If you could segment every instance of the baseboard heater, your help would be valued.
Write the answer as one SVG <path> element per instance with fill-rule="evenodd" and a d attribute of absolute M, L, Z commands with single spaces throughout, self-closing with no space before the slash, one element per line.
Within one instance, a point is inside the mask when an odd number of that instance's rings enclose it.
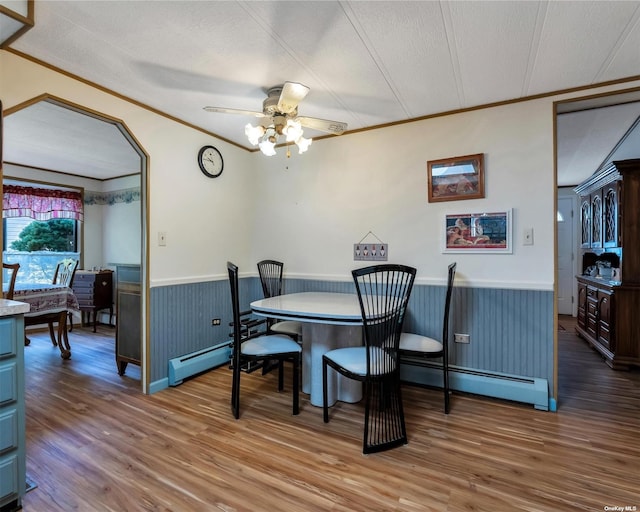
<path fill-rule="evenodd" d="M 533 404 L 535 409 L 549 411 L 548 380 L 539 378 L 531 378 L 495 372 L 472 369 L 449 365 L 449 382 L 451 390 Z M 403 381 L 429 386 L 442 388 L 442 367 L 428 362 L 414 363 L 407 361 L 401 365 L 401 377 Z"/>
<path fill-rule="evenodd" d="M 169 360 L 169 374 L 168 381 L 170 386 L 176 386 L 182 383 L 184 379 L 221 365 L 229 363 L 231 353 L 230 340 L 223 343 L 213 346 Z"/>

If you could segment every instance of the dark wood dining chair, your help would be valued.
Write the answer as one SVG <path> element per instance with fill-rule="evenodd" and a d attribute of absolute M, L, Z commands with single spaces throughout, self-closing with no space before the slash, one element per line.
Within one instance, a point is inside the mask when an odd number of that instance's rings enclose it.
<path fill-rule="evenodd" d="M 264 297 L 267 298 L 282 295 L 283 267 L 283 263 L 275 260 L 263 260 L 257 263 L 258 270 Z M 268 328 L 271 333 L 284 334 L 290 336 L 297 341 L 301 343 L 302 333 L 302 322 L 288 320 L 280 321 L 276 321 L 273 319 L 268 319 Z"/>
<path fill-rule="evenodd" d="M 57 264 L 52 282 L 52 284 L 63 285 L 61 286 L 71 287 L 73 283 L 79 260 L 71 259 L 66 259 L 61 261 Z"/>
<path fill-rule="evenodd" d="M 79 260 L 73 259 L 65 259 L 57 263 L 54 273 L 52 284 L 59 285 L 71 288 L 79 262 Z M 52 344 L 57 347 L 57 342 L 55 337 L 53 324 L 60 319 L 59 315 L 48 315 L 46 319 Z M 67 314 L 69 323 L 71 330 L 73 325 L 73 324 L 71 311 Z"/>
<path fill-rule="evenodd" d="M 449 367 L 448 347 L 449 335 L 449 321 L 451 301 L 457 264 L 454 262 L 448 266 L 448 275 L 446 292 L 443 310 L 442 335 L 439 340 L 433 338 L 412 333 L 401 333 L 399 346 L 402 363 L 417 366 L 429 366 L 428 360 L 435 358 L 442 358 L 443 383 L 444 401 L 444 410 L 445 414 L 449 414 L 450 406 Z"/>
<path fill-rule="evenodd" d="M 410 295 L 415 278 L 416 269 L 405 265 L 382 264 L 352 271 L 362 315 L 365 346 L 338 348 L 323 354 L 323 418 L 325 423 L 329 422 L 328 407 L 328 375 L 329 367 L 348 378 L 363 382 L 365 406 L 363 453 L 372 453 L 393 448 L 407 443 L 407 437 L 401 391 L 399 352 L 399 341 Z"/>
<path fill-rule="evenodd" d="M 4 299 L 13 300 L 16 279 L 18 271 L 20 267 L 20 263 L 10 264 L 3 262 L 3 270 L 6 269 L 10 275 L 8 279 L 9 284 L 8 285 L 7 290 L 3 295 Z"/>
<path fill-rule="evenodd" d="M 284 387 L 283 370 L 284 362 L 289 361 L 293 363 L 293 376 L 292 387 L 293 401 L 292 410 L 294 415 L 299 414 L 299 389 L 301 358 L 301 346 L 289 336 L 268 333 L 259 327 L 259 322 L 250 326 L 241 320 L 241 312 L 239 302 L 238 267 L 234 264 L 227 262 L 231 295 L 233 318 L 232 369 L 233 373 L 232 380 L 231 407 L 234 417 L 238 420 L 240 409 L 240 382 L 242 373 L 250 373 L 276 360 L 279 366 L 278 390 L 282 391 Z"/>

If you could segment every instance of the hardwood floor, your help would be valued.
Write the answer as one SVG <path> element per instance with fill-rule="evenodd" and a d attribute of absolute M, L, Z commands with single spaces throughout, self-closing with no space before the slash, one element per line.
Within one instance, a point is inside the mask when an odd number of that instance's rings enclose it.
<path fill-rule="evenodd" d="M 281 393 L 276 392 L 276 375 L 243 375 L 240 420 L 233 420 L 229 404 L 231 373 L 225 366 L 150 396 L 140 394 L 137 367 L 129 365 L 126 377 L 117 376 L 113 346 L 113 330 L 100 326 L 98 335 L 79 329 L 70 334 L 73 358 L 63 361 L 45 333 L 31 336 L 31 345 L 26 347 L 27 473 L 38 486 L 24 498 L 24 511 L 63 511 L 343 511 L 601 511 L 614 506 L 640 508 L 640 373 L 612 371 L 569 327 L 560 333 L 560 405 L 558 413 L 536 411 L 530 406 L 454 393 L 451 414 L 443 415 L 441 392 L 406 386 L 403 397 L 410 444 L 392 451 L 365 456 L 361 452 L 363 413 L 360 405 L 340 404 L 332 409 L 330 423 L 323 424 L 321 408 L 310 406 L 307 395 L 301 395 L 301 415 L 290 415 L 290 385 Z"/>

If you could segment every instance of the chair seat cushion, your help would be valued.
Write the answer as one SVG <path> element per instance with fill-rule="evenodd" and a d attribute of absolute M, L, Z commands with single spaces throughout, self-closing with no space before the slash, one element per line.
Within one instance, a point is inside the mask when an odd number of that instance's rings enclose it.
<path fill-rule="evenodd" d="M 348 347 L 331 350 L 323 355 L 341 367 L 356 375 L 366 376 L 367 372 L 366 347 L 362 346 L 356 347 Z M 389 357 L 387 353 L 377 347 L 373 347 L 371 353 L 374 360 L 376 356 L 385 358 Z M 376 374 L 377 365 L 373 365 L 374 367 L 372 374 Z M 391 367 L 396 368 L 391 360 Z"/>
<path fill-rule="evenodd" d="M 400 339 L 399 347 L 401 351 L 427 353 L 437 353 L 443 351 L 443 346 L 441 342 L 432 338 L 412 333 L 402 333 Z"/>
<path fill-rule="evenodd" d="M 242 343 L 241 350 L 242 354 L 253 356 L 261 356 L 265 355 L 301 352 L 301 346 L 289 337 L 281 335 L 266 335 L 251 339 Z"/>
<path fill-rule="evenodd" d="M 270 328 L 272 332 L 297 336 L 302 336 L 302 323 L 297 321 L 281 321 L 273 324 Z"/>

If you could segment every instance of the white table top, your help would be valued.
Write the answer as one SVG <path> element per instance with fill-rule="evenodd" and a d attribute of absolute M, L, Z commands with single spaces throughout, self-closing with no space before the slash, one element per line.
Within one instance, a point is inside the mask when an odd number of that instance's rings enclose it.
<path fill-rule="evenodd" d="M 286 294 L 266 299 L 257 300 L 251 303 L 251 309 L 256 315 L 269 317 L 284 320 L 296 320 L 304 322 L 343 325 L 362 325 L 362 317 L 359 302 L 356 294 L 324 292 L 304 292 L 300 293 Z"/>

